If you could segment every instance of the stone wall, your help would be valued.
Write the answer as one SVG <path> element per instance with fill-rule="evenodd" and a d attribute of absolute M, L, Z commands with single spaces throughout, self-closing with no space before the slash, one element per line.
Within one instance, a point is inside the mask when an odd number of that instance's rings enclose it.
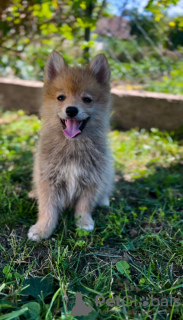
<path fill-rule="evenodd" d="M 149 129 L 153 127 L 169 131 L 176 130 L 183 125 L 183 96 L 173 95 L 169 94 L 148 92 L 130 91 L 124 91 L 113 88 L 112 90 L 113 104 L 114 113 L 113 116 L 113 123 L 119 128 L 124 129 L 128 129 L 136 127 L 142 128 Z"/>
<path fill-rule="evenodd" d="M 18 79 L 14 79 L 0 78 L 0 106 L 5 110 L 17 110 L 21 109 L 26 111 L 27 113 L 31 114 L 38 113 L 41 104 L 42 96 L 42 91 L 43 83 L 39 81 L 30 81 Z"/>
<path fill-rule="evenodd" d="M 176 130 L 183 125 L 183 96 L 158 93 L 133 91 L 125 91 L 114 88 L 111 90 L 112 96 L 113 106 L 112 123 L 114 128 L 117 128 L 127 130 L 135 127 L 149 129 L 153 127 L 165 130 Z M 17 110 L 21 109 L 26 111 L 29 114 L 38 113 L 41 104 L 43 83 L 39 81 L 29 81 L 17 79 L 12 79 L 0 78 L 0 106 L 2 106 L 4 110 Z"/>

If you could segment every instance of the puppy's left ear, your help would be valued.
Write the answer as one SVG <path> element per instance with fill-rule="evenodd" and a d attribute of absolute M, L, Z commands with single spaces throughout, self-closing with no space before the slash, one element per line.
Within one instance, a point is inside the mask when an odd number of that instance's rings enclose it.
<path fill-rule="evenodd" d="M 104 54 L 99 54 L 93 58 L 90 63 L 88 67 L 92 72 L 94 75 L 96 79 L 99 83 L 105 84 L 109 83 L 110 79 L 110 70 L 108 62 Z"/>

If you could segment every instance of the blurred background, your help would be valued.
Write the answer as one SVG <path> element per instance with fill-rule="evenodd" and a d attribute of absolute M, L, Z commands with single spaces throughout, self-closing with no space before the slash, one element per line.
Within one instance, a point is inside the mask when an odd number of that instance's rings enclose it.
<path fill-rule="evenodd" d="M 0 72 L 0 77 L 17 77 L 28 80 L 43 80 L 43 70 L 48 54 L 54 49 L 63 54 L 66 60 L 70 65 L 87 63 L 92 56 L 102 52 L 106 54 L 112 71 L 112 85 L 124 89 L 130 90 L 134 89 L 177 94 L 183 94 L 183 1 L 171 0 L 81 0 L 66 1 L 62 0 L 8 0 L 0 2 L 0 53 L 1 57 Z"/>

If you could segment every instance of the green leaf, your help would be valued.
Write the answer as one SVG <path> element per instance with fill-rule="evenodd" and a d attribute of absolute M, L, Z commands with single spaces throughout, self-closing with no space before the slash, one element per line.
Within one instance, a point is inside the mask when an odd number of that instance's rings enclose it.
<path fill-rule="evenodd" d="M 140 286 L 141 285 L 144 285 L 146 283 L 146 279 L 145 278 L 141 278 L 139 281 Z"/>
<path fill-rule="evenodd" d="M 16 279 L 20 279 L 21 277 L 21 275 L 19 273 L 15 272 L 14 275 Z"/>
<path fill-rule="evenodd" d="M 66 39 L 71 40 L 73 39 L 72 29 L 69 25 L 65 24 L 60 28 L 61 33 L 65 36 Z"/>
<path fill-rule="evenodd" d="M 125 261 L 122 260 L 118 262 L 117 261 L 116 266 L 117 270 L 123 275 L 124 275 L 129 279 L 131 280 L 130 273 L 130 269 L 129 271 L 130 265 Z"/>
<path fill-rule="evenodd" d="M 181 20 L 178 25 L 180 26 L 178 27 L 183 27 L 183 21 Z"/>
<path fill-rule="evenodd" d="M 52 15 L 52 12 L 50 11 L 49 2 L 46 2 L 42 4 L 41 12 L 42 16 L 44 16 L 46 19 L 50 19 Z"/>
<path fill-rule="evenodd" d="M 11 280 L 12 278 L 12 273 L 10 272 L 7 274 L 6 275 L 7 280 Z"/>
<path fill-rule="evenodd" d="M 122 260 L 118 262 L 117 261 L 116 266 L 118 271 L 122 274 L 124 274 L 128 271 L 130 271 L 128 269 L 130 268 L 129 264 L 125 261 Z"/>
<path fill-rule="evenodd" d="M 8 274 L 10 270 L 10 266 L 8 265 L 4 267 L 3 272 L 4 274 Z"/>
<path fill-rule="evenodd" d="M 53 278 L 44 278 L 34 277 L 36 278 L 27 279 L 23 282 L 23 286 L 29 286 L 22 291 L 24 293 L 22 294 L 28 295 L 33 297 L 38 301 L 42 300 L 41 299 L 41 297 L 45 298 L 54 292 Z"/>
<path fill-rule="evenodd" d="M 0 320 L 11 320 L 16 318 L 25 313 L 28 309 L 29 308 L 23 308 L 23 309 L 15 311 L 12 312 L 4 315 L 0 316 Z"/>
<path fill-rule="evenodd" d="M 146 10 L 150 9 L 153 3 L 153 0 L 149 0 L 145 8 Z"/>
<path fill-rule="evenodd" d="M 41 309 L 40 305 L 36 302 L 30 302 L 26 304 L 22 307 L 24 308 L 28 308 L 28 310 L 24 315 L 24 316 L 26 319 L 27 320 L 39 320 L 40 318 L 40 313 Z"/>

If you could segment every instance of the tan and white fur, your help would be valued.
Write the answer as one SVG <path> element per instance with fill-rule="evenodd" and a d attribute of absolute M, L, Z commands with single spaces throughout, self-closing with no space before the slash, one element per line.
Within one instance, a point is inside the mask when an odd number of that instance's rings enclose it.
<path fill-rule="evenodd" d="M 100 54 L 93 58 L 87 67 L 69 67 L 61 55 L 54 51 L 50 55 L 45 70 L 45 76 L 43 102 L 41 110 L 42 126 L 35 156 L 33 179 L 34 189 L 29 193 L 30 197 L 35 197 L 38 201 L 39 210 L 37 223 L 31 227 L 28 233 L 29 239 L 36 241 L 43 238 L 48 238 L 56 227 L 59 215 L 66 207 L 74 208 L 76 222 L 76 226 L 88 230 L 93 230 L 94 226 L 94 222 L 91 215 L 93 210 L 96 205 L 109 205 L 109 197 L 111 193 L 113 184 L 113 170 L 110 150 L 108 146 L 107 134 L 109 130 L 110 102 L 110 69 L 105 55 Z"/>

